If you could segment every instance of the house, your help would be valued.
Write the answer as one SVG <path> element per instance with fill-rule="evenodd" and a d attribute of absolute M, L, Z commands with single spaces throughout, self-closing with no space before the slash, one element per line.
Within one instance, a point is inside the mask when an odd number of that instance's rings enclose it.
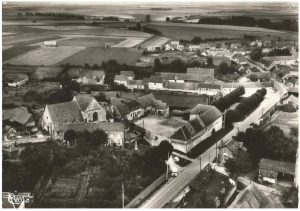
<path fill-rule="evenodd" d="M 26 84 L 29 79 L 29 77 L 27 75 L 23 74 L 5 74 L 4 77 L 4 79 L 8 86 L 15 87 L 19 87 L 25 84 Z"/>
<path fill-rule="evenodd" d="M 223 127 L 223 116 L 221 112 L 217 108 L 213 106 L 207 106 L 201 113 L 178 129 L 174 134 L 170 136 L 171 142 L 174 147 L 174 149 L 183 153 L 187 153 L 190 151 L 201 142 L 212 135 Z"/>
<path fill-rule="evenodd" d="M 128 80 L 127 76 L 123 75 L 115 75 L 114 82 L 115 83 L 121 85 L 127 86 L 127 82 Z"/>
<path fill-rule="evenodd" d="M 98 92 L 105 91 L 109 90 L 110 86 L 106 84 L 80 84 L 80 93 L 83 94 L 88 94 L 94 91 L 94 92 Z"/>
<path fill-rule="evenodd" d="M 206 68 L 196 67 L 194 68 L 187 68 L 187 74 L 192 74 L 204 76 L 210 76 L 214 77 L 214 68 Z"/>
<path fill-rule="evenodd" d="M 148 86 L 150 88 L 148 89 L 159 90 L 163 89 L 164 80 L 162 76 L 151 76 L 149 80 Z"/>
<path fill-rule="evenodd" d="M 294 53 L 293 55 L 287 56 L 277 56 L 263 57 L 264 60 L 270 61 L 274 63 L 274 64 L 289 65 L 297 64 L 298 62 L 298 53 Z"/>
<path fill-rule="evenodd" d="M 121 70 L 120 75 L 122 75 L 126 76 L 128 80 L 134 80 L 135 79 L 135 75 L 133 71 L 122 71 Z"/>
<path fill-rule="evenodd" d="M 73 97 L 72 101 L 50 105 L 46 104 L 40 123 L 41 128 L 46 131 L 50 134 L 55 136 L 56 135 L 60 135 L 62 131 L 62 125 L 66 123 L 90 122 L 99 121 L 106 121 L 106 112 L 104 108 L 92 97 L 84 95 L 78 95 Z"/>
<path fill-rule="evenodd" d="M 81 111 L 82 115 L 83 118 L 85 122 L 106 121 L 106 112 L 104 108 L 99 104 L 95 98 L 88 95 L 84 95 L 80 94 L 73 97 L 73 101 L 78 103 L 80 111 Z"/>
<path fill-rule="evenodd" d="M 77 81 L 78 83 L 85 84 L 104 84 L 105 76 L 106 76 L 105 72 L 101 69 L 94 70 L 85 68 L 79 68 L 73 67 L 75 68 L 70 68 L 67 73 L 72 79 Z"/>
<path fill-rule="evenodd" d="M 124 146 L 125 138 L 125 126 L 123 123 L 115 122 L 90 122 L 86 123 L 82 122 L 80 123 L 69 123 L 63 124 L 63 135 L 67 130 L 72 130 L 76 132 L 80 132 L 87 131 L 92 132 L 98 129 L 102 130 L 107 134 L 108 138 L 108 145 L 111 145 Z"/>
<path fill-rule="evenodd" d="M 246 70 L 246 74 L 249 75 L 255 73 L 260 73 L 261 72 L 256 66 L 252 66 L 254 67 L 249 68 Z"/>
<path fill-rule="evenodd" d="M 199 45 L 189 45 L 188 47 L 189 51 L 195 52 L 196 51 L 201 50 L 201 46 Z"/>
<path fill-rule="evenodd" d="M 295 172 L 295 163 L 276 161 L 277 160 L 266 159 L 264 158 L 260 161 L 259 166 L 259 181 L 263 182 L 267 182 L 273 184 L 274 186 L 277 182 L 277 181 L 282 179 L 285 180 L 293 181 L 294 180 Z"/>
<path fill-rule="evenodd" d="M 32 133 L 37 132 L 37 130 L 35 122 L 33 116 L 28 111 L 25 107 L 16 107 L 18 108 L 7 109 L 3 110 L 3 120 L 2 118 L 3 123 L 2 127 L 4 133 L 13 134 L 21 134 Z"/>
<path fill-rule="evenodd" d="M 219 146 L 218 147 L 219 150 L 217 151 L 219 152 L 218 157 L 218 162 L 220 163 L 224 163 L 227 159 L 232 158 L 233 158 L 234 154 L 235 154 L 240 150 L 244 150 L 242 142 L 239 142 L 232 138 L 233 139 L 231 139 L 225 143 L 224 143 Z"/>
<path fill-rule="evenodd" d="M 145 89 L 145 84 L 143 80 L 128 80 L 127 83 L 127 88 L 130 89 L 137 89 L 141 90 Z"/>

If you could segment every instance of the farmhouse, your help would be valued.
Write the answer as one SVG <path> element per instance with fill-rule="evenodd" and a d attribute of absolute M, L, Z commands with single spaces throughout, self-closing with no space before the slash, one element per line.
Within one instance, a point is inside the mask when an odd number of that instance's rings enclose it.
<path fill-rule="evenodd" d="M 73 79 L 82 84 L 104 84 L 105 76 L 106 76 L 105 72 L 101 69 L 96 70 L 79 68 L 70 68 L 68 71 L 69 76 Z"/>
<path fill-rule="evenodd" d="M 243 86 L 245 89 L 245 93 L 247 96 L 254 93 L 257 89 L 264 88 L 266 88 L 268 92 L 269 91 L 273 90 L 274 86 L 274 84 L 271 80 L 271 82 L 247 82 L 242 84 Z M 240 86 L 241 84 L 233 82 L 234 83 L 224 83 L 221 91 L 223 95 L 229 94 L 231 92 L 236 88 Z"/>
<path fill-rule="evenodd" d="M 284 180 L 293 181 L 295 174 L 295 163 L 277 161 L 263 158 L 260 162 L 259 165 L 259 180 L 270 183 L 274 185 L 276 184 L 278 180 Z"/>
<path fill-rule="evenodd" d="M 159 90 L 163 89 L 164 79 L 162 76 L 151 76 L 149 80 L 148 86 L 150 88 L 148 89 Z"/>
<path fill-rule="evenodd" d="M 121 85 L 127 86 L 127 84 L 128 78 L 124 75 L 115 75 L 114 82 L 115 83 Z"/>
<path fill-rule="evenodd" d="M 211 70 L 209 72 L 205 74 L 201 74 L 195 73 L 196 74 L 186 73 L 181 73 L 163 72 L 158 72 L 154 75 L 156 76 L 159 76 L 163 78 L 163 81 L 175 82 L 177 83 L 194 82 L 217 81 L 212 74 L 213 74 Z M 201 69 L 197 72 L 201 73 L 202 71 L 204 72 L 206 71 Z"/>
<path fill-rule="evenodd" d="M 248 62 L 247 58 L 240 54 L 236 54 L 232 56 L 232 60 L 239 64 L 244 65 L 242 64 L 247 64 Z"/>
<path fill-rule="evenodd" d="M 27 75 L 23 74 L 5 74 L 5 78 L 4 78 L 6 83 L 7 83 L 8 86 L 15 87 L 19 87 L 25 84 L 26 84 L 26 83 L 29 79 L 29 77 Z"/>
<path fill-rule="evenodd" d="M 60 135 L 62 131 L 63 124 L 68 123 L 81 122 L 102 121 L 106 121 L 106 113 L 103 107 L 92 97 L 87 96 L 83 95 L 74 96 L 73 100 L 69 102 L 59 103 L 58 104 L 46 105 L 41 119 L 40 124 L 41 128 L 47 132 L 52 135 Z"/>
<path fill-rule="evenodd" d="M 219 130 L 222 129 L 223 125 L 222 114 L 216 107 L 212 106 L 205 106 L 206 109 L 202 109 L 200 114 L 194 118 L 192 118 L 189 122 L 185 124 L 180 128 L 170 137 L 172 145 L 174 146 L 174 149 L 184 153 L 187 153 L 194 148 L 194 147 L 205 139 L 209 137 Z"/>
<path fill-rule="evenodd" d="M 242 150 L 243 144 L 242 142 L 239 142 L 232 138 L 226 143 L 222 144 L 219 146 L 218 147 L 219 150 L 217 151 L 219 152 L 218 156 L 218 160 L 220 163 L 224 163 L 228 158 L 233 158 L 233 155 L 237 153 L 239 151 L 237 150 Z"/>
<path fill-rule="evenodd" d="M 293 55 L 289 56 L 275 56 L 267 57 L 263 57 L 264 60 L 271 61 L 275 64 L 290 65 L 299 63 L 298 62 L 298 53 L 294 53 Z"/>
<path fill-rule="evenodd" d="M 17 107 L 19 108 L 15 108 L 3 110 L 3 125 L 4 133 L 12 134 L 9 132 L 13 130 L 15 131 L 15 132 L 13 136 L 17 134 L 21 134 L 20 135 L 28 133 L 32 133 L 37 132 L 37 130 L 35 122 L 33 118 L 32 114 L 29 113 L 25 107 Z"/>
<path fill-rule="evenodd" d="M 212 83 L 193 83 L 189 82 L 183 83 L 169 82 L 165 82 L 164 89 L 164 90 L 175 91 L 188 92 L 193 93 L 210 95 L 214 95 L 221 91 L 221 85 L 216 84 Z"/>
<path fill-rule="evenodd" d="M 121 70 L 120 75 L 122 75 L 126 76 L 128 80 L 134 80 L 135 79 L 135 75 L 133 71 L 122 71 Z"/>
<path fill-rule="evenodd" d="M 127 83 L 127 88 L 130 89 L 145 89 L 145 82 L 142 80 L 128 80 Z"/>
<path fill-rule="evenodd" d="M 69 123 L 63 124 L 63 135 L 67 130 L 72 130 L 76 132 L 81 132 L 86 131 L 93 132 L 98 129 L 103 130 L 108 136 L 108 145 L 111 145 L 124 146 L 125 136 L 125 126 L 123 123 L 115 122 L 90 122 L 86 123 Z"/>

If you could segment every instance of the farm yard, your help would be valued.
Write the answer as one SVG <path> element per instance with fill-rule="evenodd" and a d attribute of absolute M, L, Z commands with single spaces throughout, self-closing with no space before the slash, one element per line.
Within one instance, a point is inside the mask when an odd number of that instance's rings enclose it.
<path fill-rule="evenodd" d="M 111 46 L 112 45 L 116 44 L 124 40 L 125 39 L 116 38 L 98 37 L 73 37 L 65 39 L 64 39 L 57 42 L 57 45 L 60 46 L 74 46 L 93 47 L 103 47 L 107 45 Z"/>
<path fill-rule="evenodd" d="M 287 39 L 298 40 L 298 35 L 294 32 L 290 32 L 267 29 L 263 28 L 253 27 L 231 26 L 227 25 L 220 25 L 198 24 L 176 23 L 163 23 L 165 22 L 159 23 L 151 23 L 151 26 L 161 32 L 165 36 L 170 38 L 179 40 L 180 39 L 191 39 L 197 35 L 203 39 L 224 38 L 242 38 L 244 34 L 253 35 L 258 36 L 264 38 L 266 37 L 276 39 L 280 37 L 283 39 Z"/>
<path fill-rule="evenodd" d="M 65 59 L 58 64 L 64 64 L 68 63 L 72 65 L 80 65 L 87 64 L 92 65 L 96 64 L 101 65 L 103 61 L 113 60 L 117 60 L 120 64 L 134 65 L 142 54 L 142 51 L 132 49 L 120 48 L 121 49 L 114 48 L 110 49 L 96 48 L 88 48 L 84 50 Z"/>
<path fill-rule="evenodd" d="M 65 46 L 62 46 L 58 47 L 41 47 L 37 49 L 28 52 L 19 56 L 10 59 L 5 62 L 6 63 L 17 65 L 54 65 L 76 53 L 77 53 L 85 49 L 84 47 L 77 47 L 73 46 L 71 47 Z"/>
<path fill-rule="evenodd" d="M 32 46 L 26 45 L 28 46 L 22 45 L 18 46 L 10 46 L 10 48 L 6 49 L 5 48 L 2 52 L 2 60 L 5 61 L 12 58 L 20 55 L 27 52 L 35 49 L 39 47 L 40 46 Z"/>

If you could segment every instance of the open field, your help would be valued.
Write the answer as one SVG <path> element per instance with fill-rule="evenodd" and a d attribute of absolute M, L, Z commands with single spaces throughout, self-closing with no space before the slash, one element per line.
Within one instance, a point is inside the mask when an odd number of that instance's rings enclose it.
<path fill-rule="evenodd" d="M 144 41 L 144 39 L 142 38 L 131 38 L 127 39 L 111 47 L 127 48 L 135 47 L 136 46 Z"/>
<path fill-rule="evenodd" d="M 5 61 L 9 59 L 20 55 L 27 52 L 35 49 L 39 47 L 40 46 L 27 46 L 21 45 L 23 46 L 14 46 L 7 49 L 3 50 L 2 55 L 2 60 Z"/>
<path fill-rule="evenodd" d="M 22 34 L 3 36 L 2 39 L 3 39 L 2 42 L 3 45 L 25 45 L 37 43 L 42 42 L 48 40 L 52 40 L 62 38 L 61 36 L 45 34 L 35 33 L 24 33 L 26 34 Z"/>
<path fill-rule="evenodd" d="M 267 29 L 255 27 L 248 27 L 236 26 L 220 25 L 198 24 L 176 23 L 164 23 L 154 22 L 150 25 L 156 29 L 164 34 L 162 35 L 170 38 L 179 40 L 180 39 L 191 39 L 196 36 L 198 36 L 204 39 L 223 38 L 243 38 L 244 33 L 245 34 L 258 36 L 264 38 L 266 37 L 276 39 L 280 37 L 284 39 L 288 39 L 297 40 L 299 35 L 295 32 L 290 32 Z"/>
<path fill-rule="evenodd" d="M 92 65 L 96 64 L 101 65 L 103 61 L 113 60 L 117 60 L 120 65 L 124 63 L 129 65 L 133 65 L 137 62 L 138 58 L 142 55 L 142 51 L 135 50 L 131 50 L 124 48 L 120 49 L 114 48 L 110 49 L 96 48 L 88 48 L 84 50 L 67 58 L 60 62 L 60 64 L 65 64 L 67 63 L 75 65 L 82 65 L 86 63 L 90 65 Z"/>
<path fill-rule="evenodd" d="M 75 46 L 94 47 L 103 47 L 106 45 L 110 45 L 110 46 L 118 43 L 122 41 L 123 41 L 123 39 L 113 38 L 94 37 L 93 37 L 71 37 L 71 38 L 58 41 L 57 44 L 59 46 Z"/>
<path fill-rule="evenodd" d="M 28 52 L 19 56 L 13 58 L 6 61 L 6 63 L 17 65 L 54 65 L 68 57 L 85 49 L 84 47 L 74 47 L 76 46 L 69 47 L 65 46 L 61 46 L 59 47 L 41 47 L 37 49 Z"/>
<path fill-rule="evenodd" d="M 25 74 L 31 74 L 35 72 L 36 71 L 36 67 L 32 66 L 27 66 L 21 65 L 15 66 L 17 65 L 3 65 L 2 68 L 2 72 L 4 73 L 8 73 Z"/>
<path fill-rule="evenodd" d="M 148 48 L 161 46 L 169 41 L 170 39 L 166 37 L 164 37 L 156 36 L 152 38 L 145 42 L 142 46 L 142 48 L 146 48 L 146 49 Z"/>

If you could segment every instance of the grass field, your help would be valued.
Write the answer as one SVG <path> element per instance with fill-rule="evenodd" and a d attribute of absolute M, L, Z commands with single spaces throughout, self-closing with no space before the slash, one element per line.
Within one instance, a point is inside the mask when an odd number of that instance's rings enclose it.
<path fill-rule="evenodd" d="M 27 52 L 35 49 L 39 47 L 40 46 L 27 46 L 21 45 L 23 46 L 14 46 L 7 49 L 2 52 L 2 60 L 5 61 L 9 59 L 20 55 Z"/>
<path fill-rule="evenodd" d="M 113 38 L 95 37 L 71 37 L 71 38 L 58 41 L 57 44 L 59 46 L 75 46 L 94 47 L 103 47 L 106 45 L 113 45 L 118 43 L 124 40 L 124 39 Z"/>
<path fill-rule="evenodd" d="M 17 65 L 54 65 L 68 57 L 85 49 L 84 47 L 77 47 L 73 46 L 71 47 L 65 46 L 61 46 L 59 47 L 41 47 L 37 49 L 28 52 L 19 56 L 13 58 L 6 61 L 6 63 Z"/>
<path fill-rule="evenodd" d="M 65 64 L 67 63 L 75 65 L 82 65 L 86 63 L 90 65 L 92 65 L 96 64 L 101 65 L 103 61 L 113 60 L 117 60 L 120 65 L 124 63 L 129 65 L 133 65 L 137 62 L 138 58 L 142 55 L 142 51 L 132 50 L 131 50 L 124 48 L 118 48 L 106 49 L 106 50 L 102 48 L 86 48 L 88 49 L 82 51 L 67 58 L 60 62 L 60 64 Z"/>
<path fill-rule="evenodd" d="M 174 39 L 191 39 L 196 36 L 198 36 L 204 39 L 221 38 L 225 37 L 226 38 L 242 38 L 244 34 L 253 35 L 258 36 L 263 38 L 269 36 L 274 39 L 277 39 L 279 36 L 284 39 L 291 39 L 295 40 L 298 39 L 298 34 L 294 32 L 289 32 L 253 27 L 230 26 L 226 25 L 219 25 L 197 24 L 175 23 L 151 23 L 152 27 L 162 32 L 164 36 Z"/>

